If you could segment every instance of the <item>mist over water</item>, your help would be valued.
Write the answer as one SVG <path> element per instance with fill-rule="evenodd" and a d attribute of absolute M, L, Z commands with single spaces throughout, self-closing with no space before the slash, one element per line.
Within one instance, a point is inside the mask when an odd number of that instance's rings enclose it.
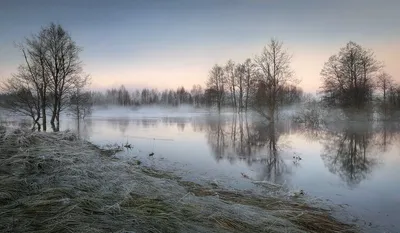
<path fill-rule="evenodd" d="M 377 227 L 395 232 L 400 230 L 397 218 L 400 213 L 400 169 L 400 122 L 342 121 L 330 124 L 325 127 L 307 127 L 303 124 L 296 123 L 287 118 L 271 124 L 252 113 L 244 114 L 233 113 L 228 110 L 223 111 L 221 115 L 208 110 L 188 107 L 176 108 L 160 108 L 156 107 L 131 109 L 110 107 L 95 110 L 92 116 L 86 119 L 80 126 L 80 133 L 82 137 L 100 145 L 117 143 L 121 145 L 128 142 L 135 148 L 120 153 L 119 157 L 128 157 L 137 156 L 144 164 L 170 170 L 182 170 L 184 175 L 193 179 L 206 179 L 216 181 L 235 188 L 253 188 L 252 184 L 242 175 L 245 174 L 255 180 L 265 180 L 286 186 L 293 190 L 303 189 L 309 195 L 340 205 L 356 217 L 362 217 L 360 224 L 373 224 Z M 64 120 L 63 129 L 76 130 L 77 126 L 75 120 Z M 147 156 L 154 151 L 154 157 Z M 293 159 L 299 155 L 301 160 Z"/>
<path fill-rule="evenodd" d="M 203 1 L 181 2 L 170 1 L 148 2 L 119 1 L 111 5 L 105 1 L 83 2 L 72 0 L 67 4 L 48 1 L 44 6 L 26 1 L 0 1 L 0 29 L 5 32 L 0 40 L 0 146 L 5 149 L 0 173 L 6 192 L 0 188 L 0 213 L 0 229 L 12 231 L 45 228 L 40 222 L 51 224 L 51 229 L 100 229 L 114 231 L 104 226 L 111 222 L 117 230 L 129 228 L 157 230 L 159 225 L 169 230 L 204 229 L 235 231 L 278 231 L 350 231 L 353 226 L 364 232 L 400 232 L 400 65 L 400 37 L 398 12 L 400 1 L 364 1 L 342 4 L 325 1 L 300 2 L 238 1 L 228 4 Z M 210 215 L 199 201 L 199 211 L 180 201 L 191 198 L 191 193 L 201 199 L 219 200 L 210 206 Z M 173 172 L 175 179 L 162 178 L 151 184 L 147 172 Z M 155 192 L 177 197 L 177 189 L 185 195 L 180 200 L 152 198 Z M 86 207 L 91 201 L 83 199 L 81 189 L 94 199 L 95 208 L 88 212 Z M 246 207 L 261 207 L 265 206 L 263 214 L 242 210 Z M 156 203 L 154 210 L 137 201 L 138 198 Z M 137 183 L 142 174 L 145 178 L 141 187 L 132 185 L 128 193 L 127 183 Z M 51 184 L 51 199 L 47 198 L 42 183 Z M 86 217 L 99 216 L 98 222 L 77 217 L 79 211 Z M 41 176 L 46 175 L 46 183 L 29 182 Z M 37 204 L 51 210 L 49 220 Z M 197 185 L 210 191 L 195 193 L 192 188 Z M 231 197 L 221 198 L 228 189 L 238 202 L 233 202 Z M 61 187 L 76 194 L 77 203 L 66 190 L 59 195 Z M 104 191 L 104 201 L 94 195 Z M 67 198 L 71 207 L 60 205 Z M 274 208 L 266 201 L 271 195 Z M 74 180 L 84 181 L 82 189 Z M 129 212 L 121 209 L 124 200 Z M 33 198 L 32 189 L 36 192 L 38 199 Z M 286 208 L 281 204 L 290 198 Z M 193 212 L 193 219 L 188 218 L 188 212 Z M 65 160 L 72 168 L 57 160 Z M 247 194 L 251 202 L 243 202 Z M 22 182 L 20 190 L 13 188 Z M 80 139 L 96 144 L 98 148 Z M 74 222 L 64 216 L 73 216 Z M 88 158 L 98 159 L 97 164 Z M 55 219 L 63 221 L 54 225 Z"/>
<path fill-rule="evenodd" d="M 121 158 L 131 158 L 136 157 L 146 165 L 179 172 L 188 179 L 214 181 L 230 187 L 242 189 L 254 188 L 254 184 L 242 176 L 244 174 L 254 180 L 260 181 L 264 180 L 282 185 L 292 190 L 303 190 L 309 195 L 331 203 L 338 204 L 352 215 L 361 219 L 357 223 L 363 225 L 373 224 L 373 229 L 385 229 L 391 232 L 399 232 L 400 226 L 397 220 L 400 213 L 400 169 L 400 122 L 392 121 L 369 121 L 365 120 L 349 121 L 344 120 L 327 124 L 323 127 L 313 127 L 294 122 L 290 116 L 271 124 L 254 113 L 238 114 L 226 109 L 219 114 L 215 111 L 185 106 L 176 108 L 158 107 L 96 107 L 92 115 L 79 123 L 79 133 L 81 137 L 99 145 L 116 144 L 122 145 L 129 142 L 134 148 L 117 154 Z M 60 130 L 68 130 L 76 131 L 78 127 L 76 120 L 64 115 Z M 2 122 L 11 126 L 19 127 L 28 123 L 19 119 L 6 118 Z M 298 110 L 287 108 L 281 116 L 288 116 Z M 299 155 L 301 160 L 293 159 Z M 148 157 L 153 151 L 154 157 Z"/>

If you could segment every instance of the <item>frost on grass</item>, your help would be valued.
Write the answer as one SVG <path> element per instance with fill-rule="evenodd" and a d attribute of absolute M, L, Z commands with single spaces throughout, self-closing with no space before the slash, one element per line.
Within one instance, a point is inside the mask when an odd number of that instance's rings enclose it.
<path fill-rule="evenodd" d="M 250 194 L 232 190 L 224 190 L 215 185 L 209 187 L 182 180 L 172 174 L 141 167 L 134 163 L 125 163 L 109 156 L 109 154 L 87 142 L 79 140 L 69 132 L 50 133 L 32 132 L 15 129 L 10 131 L 0 127 L 0 232 L 173 232 L 353 232 L 353 227 L 340 223 L 331 217 L 328 212 L 299 203 L 277 198 L 255 196 Z"/>

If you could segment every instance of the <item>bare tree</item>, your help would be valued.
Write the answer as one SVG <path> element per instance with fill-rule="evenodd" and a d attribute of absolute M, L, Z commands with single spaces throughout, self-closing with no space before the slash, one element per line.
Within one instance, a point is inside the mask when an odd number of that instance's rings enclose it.
<path fill-rule="evenodd" d="M 129 93 L 126 89 L 124 85 L 121 85 L 121 86 L 118 91 L 118 96 L 117 98 L 118 104 L 125 106 L 131 105 L 132 102 L 131 97 Z"/>
<path fill-rule="evenodd" d="M 32 84 L 38 94 L 38 96 L 40 103 L 42 121 L 43 131 L 47 131 L 47 120 L 46 109 L 48 104 L 47 101 L 49 81 L 49 72 L 47 68 L 45 63 L 46 55 L 46 40 L 44 30 L 42 30 L 39 34 L 30 36 L 32 38 L 26 38 L 25 43 L 18 46 L 22 53 L 24 58 L 25 64 L 21 65 L 19 69 L 19 73 L 23 72 L 28 75 L 24 76 L 26 81 Z"/>
<path fill-rule="evenodd" d="M 252 88 L 253 90 L 254 79 L 255 65 L 256 64 L 252 63 L 251 59 L 248 59 L 243 63 L 245 76 L 244 78 L 245 88 L 245 98 L 244 102 L 245 111 L 249 110 L 248 109 L 251 93 Z"/>
<path fill-rule="evenodd" d="M 247 80 L 245 79 L 246 73 L 246 69 L 245 64 L 237 64 L 235 70 L 236 81 L 236 85 L 238 88 L 238 96 L 237 103 L 238 111 L 240 112 L 243 110 L 244 106 L 243 100 L 244 96 L 244 92 L 246 84 L 245 81 Z"/>
<path fill-rule="evenodd" d="M 20 73 L 16 75 L 2 83 L 1 87 L 4 92 L 5 96 L 4 100 L 0 102 L 0 106 L 12 112 L 24 115 L 32 118 L 33 124 L 33 130 L 37 126 L 39 131 L 41 130 L 41 126 L 39 121 L 41 117 L 41 107 L 39 90 L 35 87 L 29 81 L 29 74 L 24 71 L 20 69 Z"/>
<path fill-rule="evenodd" d="M 208 81 L 207 82 L 207 88 L 209 89 L 210 97 L 211 101 L 217 104 L 218 110 L 220 112 L 222 104 L 223 104 L 225 93 L 226 83 L 224 75 L 224 72 L 222 67 L 218 65 L 214 65 L 210 72 Z"/>
<path fill-rule="evenodd" d="M 82 72 L 81 62 L 79 58 L 79 54 L 82 49 L 76 45 L 67 31 L 62 28 L 62 26 L 52 23 L 47 27 L 42 29 L 40 33 L 41 37 L 43 37 L 43 45 L 45 49 L 45 55 L 44 60 L 45 66 L 50 76 L 49 87 L 51 91 L 50 95 L 52 99 L 52 105 L 51 110 L 52 112 L 51 123 L 55 131 L 59 131 L 60 114 L 62 110 L 66 109 L 69 97 L 76 87 L 84 85 L 86 82 L 87 77 L 80 75 Z M 57 124 L 55 127 L 55 120 Z"/>
<path fill-rule="evenodd" d="M 266 102 L 265 104 L 259 105 L 255 108 L 258 112 L 270 120 L 274 122 L 275 114 L 278 109 L 278 96 L 283 86 L 284 86 L 289 82 L 294 80 L 290 66 L 291 62 L 291 57 L 285 49 L 282 42 L 272 39 L 268 45 L 264 47 L 264 49 L 261 55 L 255 58 L 255 62 L 260 75 L 258 79 L 259 86 L 263 87 L 262 89 L 264 98 L 266 98 L 261 102 Z M 265 107 L 267 107 L 268 113 L 265 113 Z"/>
<path fill-rule="evenodd" d="M 237 81 L 236 83 L 235 63 L 231 60 L 229 60 L 224 68 L 225 79 L 227 83 L 229 86 L 229 91 L 230 91 L 232 107 L 236 108 L 237 107 L 236 94 L 236 89 Z"/>
<path fill-rule="evenodd" d="M 400 85 L 396 84 L 398 85 L 392 85 L 389 90 L 388 93 L 388 100 L 390 104 L 390 106 L 398 110 L 400 110 Z"/>
<path fill-rule="evenodd" d="M 69 109 L 71 114 L 77 118 L 75 119 L 83 119 L 87 116 L 89 116 L 92 112 L 92 108 L 93 104 L 92 102 L 91 93 L 87 91 L 83 91 L 79 88 L 76 88 L 75 92 L 70 96 Z"/>
<path fill-rule="evenodd" d="M 193 98 L 193 102 L 196 107 L 199 107 L 201 105 L 202 101 L 202 97 L 203 91 L 201 86 L 199 85 L 193 85 L 191 92 L 192 98 Z"/>
<path fill-rule="evenodd" d="M 59 130 L 60 112 L 67 108 L 70 96 L 76 88 L 82 88 L 87 82 L 88 77 L 81 75 L 82 70 L 81 63 L 79 59 L 79 53 L 81 50 L 75 43 L 67 32 L 59 25 L 52 23 L 49 26 L 42 28 L 38 34 L 34 34 L 23 43 L 18 46 L 23 54 L 24 60 L 24 64 L 19 67 L 18 74 L 13 76 L 6 86 L 17 93 L 25 93 L 25 97 L 29 92 L 36 97 L 36 101 L 40 108 L 41 113 L 38 118 L 42 118 L 43 130 L 46 130 L 47 119 L 46 108 L 51 107 L 52 116 L 50 121 L 55 131 Z M 15 86 L 18 82 L 23 83 L 22 86 Z M 53 125 L 57 120 L 57 126 Z"/>
<path fill-rule="evenodd" d="M 91 93 L 87 91 L 82 91 L 81 87 L 76 87 L 72 94 L 71 93 L 69 102 L 68 106 L 68 109 L 71 115 L 72 115 L 76 118 L 77 122 L 77 129 L 79 135 L 80 133 L 80 121 L 91 114 L 92 112 L 92 108 L 93 104 L 92 100 Z"/>
<path fill-rule="evenodd" d="M 383 104 L 386 104 L 388 90 L 389 91 L 393 85 L 393 80 L 391 76 L 385 72 L 381 72 L 377 77 L 377 87 L 382 91 L 383 97 Z"/>
<path fill-rule="evenodd" d="M 341 48 L 339 53 L 330 57 L 321 72 L 323 82 L 322 91 L 324 101 L 329 105 L 338 105 L 344 107 L 362 107 L 372 100 L 373 85 L 373 81 L 381 67 L 380 63 L 375 60 L 373 52 L 365 49 L 353 42 L 349 42 L 345 47 Z"/>

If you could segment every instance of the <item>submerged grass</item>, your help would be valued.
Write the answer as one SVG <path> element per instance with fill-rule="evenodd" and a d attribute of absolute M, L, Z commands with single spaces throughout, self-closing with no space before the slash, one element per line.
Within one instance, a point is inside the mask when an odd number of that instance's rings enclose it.
<path fill-rule="evenodd" d="M 355 232 L 353 227 L 339 222 L 331 217 L 328 212 L 317 208 L 313 208 L 295 201 L 273 197 L 262 197 L 243 192 L 222 189 L 217 186 L 208 186 L 186 181 L 169 173 L 139 166 L 134 162 L 121 161 L 112 157 L 113 152 L 98 148 L 87 142 L 79 140 L 70 132 L 50 133 L 31 132 L 20 130 L 7 130 L 0 127 L 0 232 L 39 232 L 43 233 L 58 232 L 256 232 Z"/>
<path fill-rule="evenodd" d="M 286 219 L 297 226 L 300 229 L 310 232 L 354 232 L 354 228 L 350 227 L 349 225 L 338 222 L 337 220 L 330 216 L 329 211 L 307 205 L 298 201 L 275 197 L 262 197 L 244 193 L 245 192 L 233 192 L 235 191 L 212 189 L 211 187 L 207 187 L 188 181 L 179 181 L 179 183 L 197 196 L 216 196 L 221 200 L 233 203 L 261 208 L 276 216 Z"/>

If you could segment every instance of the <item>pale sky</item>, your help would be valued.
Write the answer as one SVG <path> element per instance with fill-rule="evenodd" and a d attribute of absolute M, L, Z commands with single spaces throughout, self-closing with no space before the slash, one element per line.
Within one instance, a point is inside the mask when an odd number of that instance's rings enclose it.
<path fill-rule="evenodd" d="M 160 89 L 182 86 L 190 89 L 194 83 L 204 85 L 211 67 L 216 63 L 223 64 L 230 59 L 241 63 L 247 58 L 252 58 L 261 52 L 263 47 L 273 37 L 283 41 L 293 57 L 292 67 L 297 77 L 303 80 L 300 85 L 305 91 L 314 92 L 321 85 L 319 73 L 325 61 L 341 47 L 351 40 L 375 51 L 377 59 L 385 63 L 387 72 L 400 82 L 400 18 L 399 14 L 400 0 L 338 0 L 334 1 L 312 0 L 241 0 L 170 0 L 144 0 L 140 1 L 126 0 L 103 1 L 99 0 L 71 0 L 67 1 L 55 0 L 0 0 L 0 80 L 9 77 L 23 60 L 18 50 L 13 46 L 13 42 L 21 42 L 25 37 L 37 32 L 51 22 L 60 23 L 84 50 L 81 54 L 85 72 L 90 74 L 92 79 L 91 88 L 102 89 L 123 84 L 130 88 L 154 87 Z"/>

